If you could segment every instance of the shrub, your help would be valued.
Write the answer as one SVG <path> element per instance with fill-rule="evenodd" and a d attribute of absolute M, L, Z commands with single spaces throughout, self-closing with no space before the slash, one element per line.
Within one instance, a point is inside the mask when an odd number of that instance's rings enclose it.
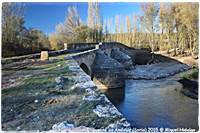
<path fill-rule="evenodd" d="M 198 69 L 193 69 L 191 73 L 187 74 L 184 75 L 183 78 L 190 79 L 198 79 Z"/>

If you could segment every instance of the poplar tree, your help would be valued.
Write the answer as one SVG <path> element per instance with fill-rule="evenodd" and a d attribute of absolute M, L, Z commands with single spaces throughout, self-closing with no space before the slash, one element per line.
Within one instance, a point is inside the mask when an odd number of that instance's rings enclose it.
<path fill-rule="evenodd" d="M 126 16 L 126 20 L 127 32 L 128 32 L 126 38 L 128 39 L 126 39 L 129 46 L 131 46 L 131 26 L 130 17 L 128 16 Z"/>
<path fill-rule="evenodd" d="M 153 54 L 154 52 L 155 34 L 157 31 L 158 25 L 157 21 L 157 17 L 159 9 L 157 5 L 154 3 L 145 3 L 147 4 L 143 4 L 141 7 L 144 14 L 141 19 L 141 22 L 144 27 L 145 27 L 146 31 L 147 32 L 148 32 L 150 36 L 149 37 L 149 41 L 151 48 Z"/>
<path fill-rule="evenodd" d="M 92 29 L 92 33 L 91 34 L 93 39 L 92 40 L 97 42 L 100 41 L 101 41 L 102 31 L 103 27 L 102 24 L 103 26 L 102 20 L 100 16 L 100 13 L 99 6 L 98 2 L 89 2 L 88 5 L 88 16 L 87 20 L 88 26 L 89 27 Z"/>
<path fill-rule="evenodd" d="M 69 6 L 66 18 L 64 23 L 59 23 L 61 24 L 56 25 L 56 33 L 58 36 L 57 38 L 64 43 L 66 42 L 71 43 L 69 42 L 73 42 L 77 39 L 76 37 L 77 35 L 75 30 L 82 25 L 81 22 L 81 20 L 76 7 L 74 6 L 70 7 Z"/>
<path fill-rule="evenodd" d="M 137 15 L 134 14 L 133 17 L 133 37 L 132 41 L 133 39 L 133 43 L 136 47 L 137 46 L 137 42 L 138 44 L 137 39 L 138 39 L 137 36 Z"/>
<path fill-rule="evenodd" d="M 119 42 L 119 15 L 116 15 L 115 18 L 115 35 L 116 33 L 115 37 L 116 35 L 115 41 Z"/>
<path fill-rule="evenodd" d="M 118 42 L 124 43 L 124 27 L 122 19 L 120 19 L 120 41 Z"/>
<path fill-rule="evenodd" d="M 190 54 L 194 54 L 196 48 L 197 50 L 198 48 L 198 23 L 199 19 L 198 18 L 199 14 L 198 13 L 198 9 L 199 7 L 197 3 L 183 3 L 185 4 L 181 3 L 183 4 L 179 5 L 180 13 L 180 20 L 183 25 L 184 26 L 181 26 L 185 28 L 183 32 L 185 33 L 183 39 L 185 39 L 185 36 L 188 36 L 188 40 L 189 46 L 188 45 L 190 53 Z M 196 52 L 197 54 L 197 51 Z"/>
<path fill-rule="evenodd" d="M 109 41 L 113 41 L 112 34 L 111 36 L 112 23 L 112 19 L 108 19 L 107 24 L 109 36 L 109 40 L 108 38 Z"/>

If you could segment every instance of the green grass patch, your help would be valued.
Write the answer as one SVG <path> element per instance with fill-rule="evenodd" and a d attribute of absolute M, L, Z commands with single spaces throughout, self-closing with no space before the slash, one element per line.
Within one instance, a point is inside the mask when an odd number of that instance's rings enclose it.
<path fill-rule="evenodd" d="M 48 69 L 46 70 L 51 69 L 52 69 L 58 66 L 58 65 L 63 66 L 67 65 L 66 61 L 64 60 L 61 60 L 57 61 L 50 63 L 43 64 L 31 66 L 27 67 L 26 70 L 43 70 Z"/>
<path fill-rule="evenodd" d="M 35 78 L 30 78 L 25 80 L 23 84 L 15 87 L 12 87 L 8 89 L 2 90 L 2 94 L 9 95 L 22 95 L 28 93 L 40 92 L 45 90 L 46 89 L 51 88 L 55 86 L 55 85 L 54 81 L 55 82 L 53 77 L 41 77 L 43 78 L 39 77 L 39 78 L 37 77 L 33 77 Z"/>
<path fill-rule="evenodd" d="M 193 69 L 191 73 L 184 74 L 182 78 L 191 79 L 198 79 L 198 75 L 199 71 L 198 69 Z"/>
<path fill-rule="evenodd" d="M 26 79 L 23 79 L 23 81 L 20 85 L 13 87 L 11 87 L 2 91 L 2 94 L 9 95 L 19 95 L 25 93 L 30 93 L 38 91 L 40 92 L 43 90 L 45 90 L 56 86 L 55 78 L 59 76 L 73 76 L 73 74 L 69 69 L 68 63 L 64 60 L 60 61 L 58 61 L 47 64 L 39 65 L 35 66 L 31 66 L 29 67 L 25 70 L 21 70 L 21 74 L 22 72 L 24 76 L 25 75 L 31 74 L 32 76 Z M 65 83 L 65 87 L 67 88 L 75 82 L 70 80 Z"/>

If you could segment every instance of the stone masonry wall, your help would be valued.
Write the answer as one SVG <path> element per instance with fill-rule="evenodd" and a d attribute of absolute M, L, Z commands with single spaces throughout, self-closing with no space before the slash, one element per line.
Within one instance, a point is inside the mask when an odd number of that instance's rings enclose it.
<path fill-rule="evenodd" d="M 89 127 L 81 126 L 78 127 L 66 121 L 61 122 L 53 125 L 52 130 L 53 131 L 115 131 L 119 130 L 126 131 L 130 131 L 130 125 L 120 112 L 117 109 L 107 98 L 104 94 L 100 92 L 96 85 L 95 85 L 91 79 L 79 66 L 77 62 L 70 57 L 69 56 L 64 59 L 69 60 L 71 61 L 69 69 L 73 72 L 77 73 L 76 82 L 77 84 L 73 86 L 80 88 L 78 89 L 83 90 L 85 90 L 87 94 L 82 97 L 83 101 L 88 102 L 94 103 L 98 103 L 95 107 L 91 108 L 93 113 L 97 115 L 100 118 L 104 118 L 105 120 L 110 119 L 108 120 L 113 122 L 108 124 L 106 128 L 96 129 L 92 128 L 92 126 Z M 93 121 L 94 123 L 96 122 L 94 121 Z"/>

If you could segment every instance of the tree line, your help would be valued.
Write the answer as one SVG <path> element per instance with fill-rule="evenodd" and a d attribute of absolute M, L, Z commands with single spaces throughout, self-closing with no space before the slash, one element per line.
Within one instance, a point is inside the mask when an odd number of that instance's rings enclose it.
<path fill-rule="evenodd" d="M 25 24 L 24 17 L 23 18 L 25 6 L 23 4 L 17 3 L 3 3 L 2 6 L 2 53 L 2 57 L 6 57 L 18 55 L 22 55 L 32 53 L 38 52 L 42 50 L 46 50 L 50 48 L 50 43 L 47 36 L 40 30 L 32 28 L 27 28 L 24 26 L 24 22 Z"/>
<path fill-rule="evenodd" d="M 2 15 L 2 56 L 10 56 L 27 53 L 31 53 L 42 50 L 56 50 L 63 49 L 65 43 L 91 42 L 114 41 L 120 42 L 131 47 L 142 48 L 150 48 L 152 52 L 157 51 L 165 51 L 169 52 L 173 49 L 173 55 L 182 54 L 188 54 L 193 55 L 198 53 L 198 44 L 199 40 L 198 27 L 199 22 L 198 11 L 199 6 L 198 3 L 145 3 L 141 4 L 141 8 L 142 14 L 133 14 L 125 16 L 117 15 L 113 18 L 104 19 L 100 12 L 99 4 L 95 2 L 88 3 L 87 21 L 85 24 L 81 19 L 76 6 L 72 6 L 68 7 L 67 14 L 64 22 L 58 24 L 55 28 L 55 32 L 47 36 L 41 31 L 37 29 L 25 28 L 23 14 L 24 9 L 23 5 L 14 3 L 3 3 L 2 10 L 3 11 Z M 20 49 L 21 53 L 16 49 Z"/>
<path fill-rule="evenodd" d="M 135 14 L 126 16 L 126 32 L 124 32 L 123 20 L 121 20 L 119 15 L 115 16 L 115 33 L 113 34 L 109 33 L 106 40 L 111 41 L 115 41 L 120 42 L 126 44 L 131 47 L 135 47 L 142 48 L 140 47 L 150 48 L 152 52 L 157 51 L 164 51 L 170 52 L 170 50 L 173 50 L 173 55 L 182 55 L 187 52 L 187 54 L 191 55 L 198 54 L 199 30 L 198 23 L 199 25 L 198 10 L 199 6 L 198 3 L 145 3 L 141 5 L 142 14 L 140 15 Z M 112 24 L 108 21 L 110 23 L 107 23 L 108 27 Z"/>

